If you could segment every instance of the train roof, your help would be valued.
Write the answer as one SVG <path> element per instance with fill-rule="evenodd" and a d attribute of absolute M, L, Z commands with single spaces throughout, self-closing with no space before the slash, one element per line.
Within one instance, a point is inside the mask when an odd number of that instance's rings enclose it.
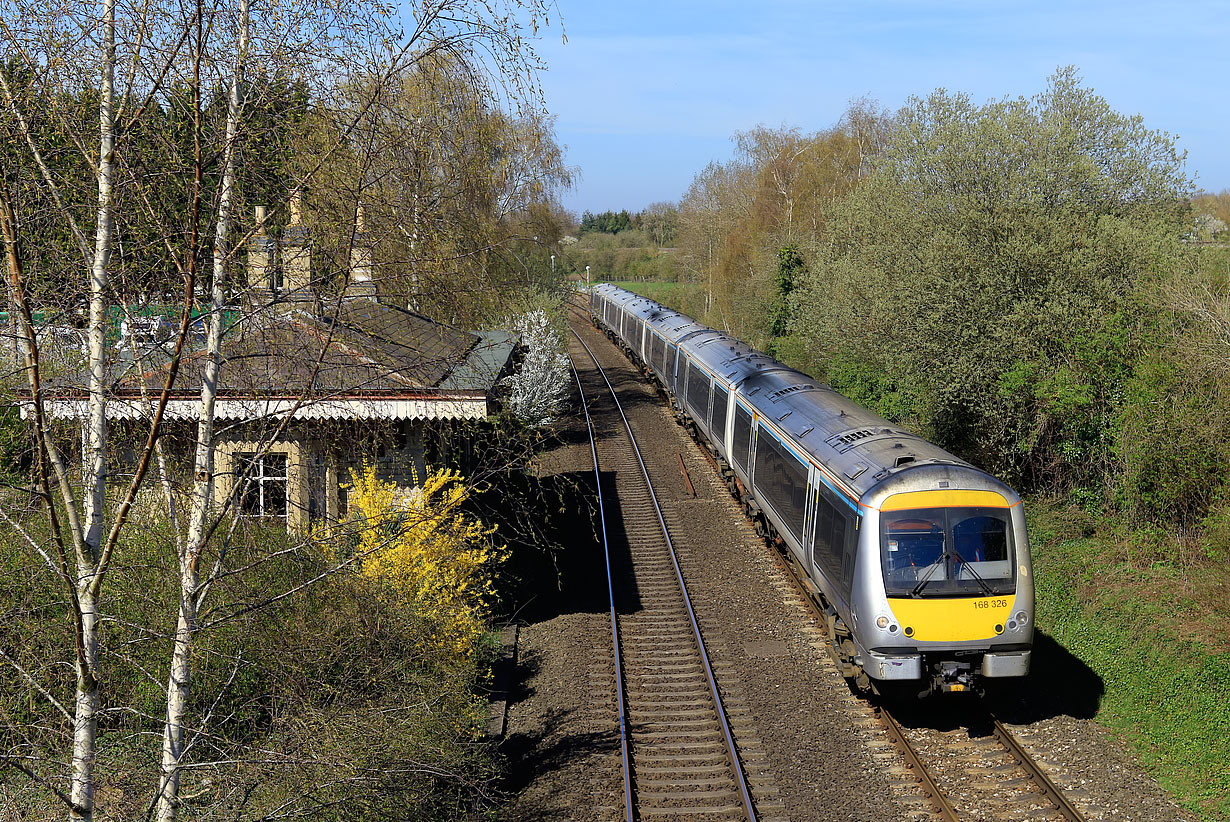
<path fill-rule="evenodd" d="M 601 295 L 629 309 L 669 340 L 677 344 L 736 395 L 738 401 L 753 408 L 765 422 L 785 434 L 858 499 L 901 474 L 927 466 L 941 469 L 941 473 L 975 472 L 1016 499 L 1016 495 L 1003 483 L 940 447 L 861 406 L 822 383 L 727 334 L 708 327 L 690 317 L 609 284 L 597 287 Z"/>

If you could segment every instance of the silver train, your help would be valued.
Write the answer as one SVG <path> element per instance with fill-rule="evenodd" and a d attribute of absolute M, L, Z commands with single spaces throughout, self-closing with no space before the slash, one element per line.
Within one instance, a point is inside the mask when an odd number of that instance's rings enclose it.
<path fill-rule="evenodd" d="M 589 291 L 592 319 L 661 382 L 686 421 L 717 458 L 725 479 L 763 534 L 776 541 L 802 570 L 804 584 L 825 609 L 832 651 L 845 676 L 862 688 L 885 693 L 980 691 L 998 681 L 1005 684 L 1028 674 L 1033 636 L 1034 588 L 1021 498 L 1005 484 L 938 447 L 859 406 L 832 389 L 729 336 L 655 302 L 609 284 L 599 284 Z"/>

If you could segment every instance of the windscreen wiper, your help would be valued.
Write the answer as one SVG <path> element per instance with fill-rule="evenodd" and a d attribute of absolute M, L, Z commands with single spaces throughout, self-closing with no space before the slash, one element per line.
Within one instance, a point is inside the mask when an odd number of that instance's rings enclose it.
<path fill-rule="evenodd" d="M 911 592 L 911 597 L 916 598 L 920 597 L 922 591 L 931 580 L 931 577 L 937 567 L 938 567 L 946 560 L 947 553 L 942 551 L 935 561 L 934 561 L 924 569 L 922 577 Z"/>
<path fill-rule="evenodd" d="M 959 566 L 964 565 L 966 569 L 972 577 L 979 585 L 985 594 L 992 597 L 996 593 L 989 585 L 976 571 L 973 567 L 972 563 L 965 561 L 954 549 L 953 556 Z M 956 577 L 960 577 L 959 569 Z"/>

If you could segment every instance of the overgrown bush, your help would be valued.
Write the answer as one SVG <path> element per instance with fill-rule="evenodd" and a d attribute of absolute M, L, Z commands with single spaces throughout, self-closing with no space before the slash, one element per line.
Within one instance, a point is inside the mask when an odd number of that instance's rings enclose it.
<path fill-rule="evenodd" d="M 439 469 L 429 471 L 418 487 L 408 491 L 379 479 L 373 466 L 352 474 L 348 518 L 341 528 L 352 533 L 358 574 L 375 583 L 399 604 L 435 626 L 431 639 L 467 658 L 475 657 L 485 631 L 484 609 L 493 595 L 493 570 L 503 557 L 505 550 L 489 541 L 494 532 L 462 507 L 474 491 L 455 470 Z"/>
<path fill-rule="evenodd" d="M 479 688 L 490 665 L 484 637 L 471 612 L 449 617 L 444 606 L 463 589 L 452 568 L 433 586 L 421 588 L 423 607 L 411 607 L 382 583 L 338 567 L 333 556 L 300 543 L 280 524 L 251 522 L 230 540 L 200 617 L 191 694 L 193 768 L 185 772 L 181 818 L 256 819 L 290 812 L 316 819 L 455 819 L 483 802 L 494 771 L 489 750 L 477 744 L 486 712 Z M 101 654 L 106 703 L 99 719 L 98 814 L 113 819 L 143 818 L 156 790 L 157 740 L 165 720 L 167 667 L 179 591 L 177 559 L 167 530 L 145 515 L 117 550 L 113 573 L 101 605 L 106 623 Z M 11 658 L 0 662 L 0 749 L 62 786 L 62 776 L 43 765 L 66 747 L 72 724 L 49 706 L 48 695 L 71 707 L 75 672 L 60 662 L 72 647 L 73 631 L 61 581 L 11 525 L 0 525 L 0 649 Z M 0 805 L 21 818 L 61 818 L 62 814 L 26 776 L 11 768 L 0 771 Z M 11 518 L 21 512 L 11 496 L 0 501 Z M 42 682 L 46 695 L 33 688 L 15 665 Z M 443 564 L 440 553 L 430 553 L 418 567 Z M 27 523 L 25 532 L 37 541 L 40 533 Z"/>

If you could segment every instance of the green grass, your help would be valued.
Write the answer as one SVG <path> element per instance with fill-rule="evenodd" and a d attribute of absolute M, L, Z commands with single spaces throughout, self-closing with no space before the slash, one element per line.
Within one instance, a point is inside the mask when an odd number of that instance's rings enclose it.
<path fill-rule="evenodd" d="M 1226 650 L 1224 603 L 1210 603 L 1201 593 L 1209 575 L 1225 574 L 1222 565 L 1209 562 L 1185 572 L 1170 562 L 1129 560 L 1121 539 L 1110 533 L 1082 536 L 1091 529 L 1080 517 L 1043 501 L 1029 503 L 1037 592 L 1038 626 L 1103 679 L 1104 691 L 1096 718 L 1128 742 L 1164 788 L 1203 819 L 1230 820 L 1230 651 Z"/>
<path fill-rule="evenodd" d="M 695 283 L 664 281 L 618 281 L 613 284 L 697 318 L 702 315 L 704 304 L 704 289 L 701 284 Z"/>

